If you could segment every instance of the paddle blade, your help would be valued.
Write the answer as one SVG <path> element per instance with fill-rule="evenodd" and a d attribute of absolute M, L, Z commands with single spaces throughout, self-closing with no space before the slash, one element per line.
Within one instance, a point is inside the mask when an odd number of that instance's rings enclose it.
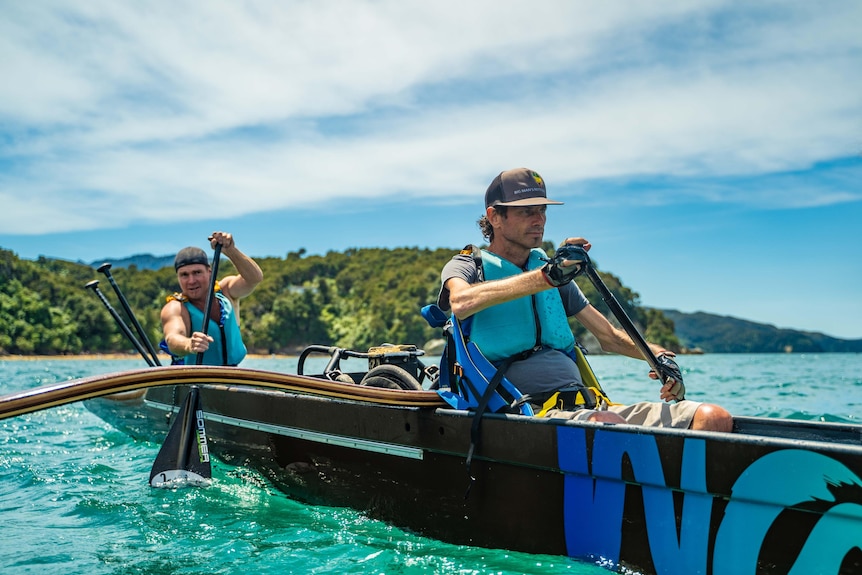
<path fill-rule="evenodd" d="M 175 419 L 153 465 L 150 476 L 150 486 L 162 488 L 180 488 L 190 486 L 208 486 L 211 480 L 211 467 L 201 402 L 198 387 L 192 387 L 179 413 Z"/>

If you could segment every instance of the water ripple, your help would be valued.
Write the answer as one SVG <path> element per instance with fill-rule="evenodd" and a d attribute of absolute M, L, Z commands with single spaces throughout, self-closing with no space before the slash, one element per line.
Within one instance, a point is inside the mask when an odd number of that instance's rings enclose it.
<path fill-rule="evenodd" d="M 72 573 L 103 574 L 299 573 L 500 574 L 533 573 L 592 575 L 608 573 L 604 568 L 567 559 L 451 545 L 412 534 L 348 509 L 304 505 L 286 498 L 255 471 L 214 462 L 214 482 L 208 489 L 154 490 L 148 486 L 149 472 L 159 445 L 133 439 L 109 426 L 77 404 L 0 421 L 0 506 L 5 526 L 0 532 L 0 569 L 3 573 L 48 575 Z M 862 409 L 862 355 L 854 354 L 754 355 L 683 356 L 678 358 L 685 375 L 689 399 L 719 403 L 736 414 L 857 423 Z M 29 362 L 0 360 L 0 394 L 83 376 L 142 367 L 140 361 L 65 361 Z M 658 399 L 658 388 L 643 362 L 612 356 L 591 356 L 589 360 L 613 400 L 627 402 Z M 246 362 L 251 367 L 295 372 L 296 360 L 257 359 Z"/>

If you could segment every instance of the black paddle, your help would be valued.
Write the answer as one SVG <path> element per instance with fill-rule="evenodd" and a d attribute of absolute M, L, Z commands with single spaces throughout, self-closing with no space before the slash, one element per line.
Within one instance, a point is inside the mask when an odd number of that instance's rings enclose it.
<path fill-rule="evenodd" d="M 218 242 L 214 249 L 214 254 L 211 269 L 211 279 L 204 312 L 204 317 L 201 332 L 207 336 L 208 327 L 210 320 L 211 307 L 213 301 L 218 270 L 220 256 L 222 245 Z M 204 352 L 198 352 L 196 358 L 196 365 L 202 365 Z"/>
<path fill-rule="evenodd" d="M 152 467 L 149 482 L 152 487 L 167 488 L 175 488 L 191 486 L 208 486 L 211 480 L 212 473 L 203 413 L 198 386 L 191 386 L 178 416 L 174 421 Z"/>
<path fill-rule="evenodd" d="M 135 337 L 131 330 L 126 324 L 116 310 L 110 303 L 98 287 L 99 280 L 93 280 L 85 285 L 85 288 L 90 289 L 97 295 L 120 328 L 123 333 L 136 349 L 142 356 L 149 366 L 153 367 L 156 365 L 148 354 L 147 351 Z"/>
<path fill-rule="evenodd" d="M 672 359 L 664 355 L 656 356 L 613 294 L 607 287 L 594 268 L 586 251 L 582 246 L 568 244 L 558 249 L 554 257 L 560 263 L 567 260 L 581 265 L 583 269 L 576 273 L 584 272 L 599 292 L 605 302 L 652 369 L 658 375 L 660 383 L 664 384 L 669 377 L 679 383 L 681 389 L 676 398 L 677 402 L 684 399 L 685 388 L 680 368 Z"/>
<path fill-rule="evenodd" d="M 173 422 L 170 430 L 151 469 L 150 485 L 154 487 L 166 487 L 205 486 L 209 484 L 211 477 L 211 467 L 207 447 L 203 413 L 197 387 L 192 386 L 177 418 Z M 201 331 L 205 336 L 208 331 L 222 244 L 216 243 L 211 268 L 211 278 L 204 311 Z M 202 365 L 204 352 L 198 352 L 196 356 L 196 365 Z"/>
<path fill-rule="evenodd" d="M 155 365 L 161 365 L 156 352 L 151 342 L 145 333 L 141 325 L 137 319 L 130 306 L 112 275 L 110 270 L 112 264 L 105 262 L 96 270 L 105 274 L 116 294 L 127 316 L 131 322 L 141 340 L 144 344 L 149 352 Z"/>

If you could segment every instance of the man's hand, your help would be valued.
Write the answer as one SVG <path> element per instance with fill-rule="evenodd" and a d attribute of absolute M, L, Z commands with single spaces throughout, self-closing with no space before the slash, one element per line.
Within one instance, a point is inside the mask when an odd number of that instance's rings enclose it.
<path fill-rule="evenodd" d="M 660 391 L 660 398 L 666 402 L 673 401 L 671 400 L 680 401 L 684 399 L 685 389 L 684 384 L 668 377 L 665 384 L 662 387 Z"/>
<path fill-rule="evenodd" d="M 570 237 L 560 243 L 559 247 L 563 247 L 567 245 L 572 245 L 581 246 L 584 250 L 588 252 L 591 248 L 591 243 L 584 238 L 580 237 Z"/>
<path fill-rule="evenodd" d="M 569 238 L 573 241 L 582 240 L 583 244 L 564 243 L 557 249 L 554 255 L 542 269 L 543 274 L 547 282 L 554 287 L 558 287 L 570 282 L 584 270 L 584 266 L 588 264 L 590 260 L 586 253 L 589 248 L 590 244 L 581 238 Z"/>
<path fill-rule="evenodd" d="M 216 245 L 221 244 L 223 249 L 229 249 L 235 246 L 232 234 L 220 231 L 216 231 L 208 238 L 210 242 L 212 248 L 215 249 Z"/>
<path fill-rule="evenodd" d="M 675 355 L 672 351 L 663 351 L 656 355 L 656 358 L 664 369 L 665 379 L 660 392 L 660 398 L 667 402 L 674 400 L 679 401 L 683 400 L 685 395 L 685 388 L 680 368 L 676 362 L 672 359 Z M 653 379 L 660 379 L 654 370 L 650 370 L 649 376 Z"/>
<path fill-rule="evenodd" d="M 190 354 L 202 353 L 207 351 L 210 343 L 214 341 L 212 337 L 201 332 L 192 332 L 190 339 Z"/>

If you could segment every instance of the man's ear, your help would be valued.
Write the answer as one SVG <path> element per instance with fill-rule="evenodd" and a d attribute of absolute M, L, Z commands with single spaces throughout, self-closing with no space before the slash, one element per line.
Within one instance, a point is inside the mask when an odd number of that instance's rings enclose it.
<path fill-rule="evenodd" d="M 486 217 L 493 227 L 495 223 L 497 223 L 502 216 L 499 212 L 492 207 L 486 207 Z"/>

